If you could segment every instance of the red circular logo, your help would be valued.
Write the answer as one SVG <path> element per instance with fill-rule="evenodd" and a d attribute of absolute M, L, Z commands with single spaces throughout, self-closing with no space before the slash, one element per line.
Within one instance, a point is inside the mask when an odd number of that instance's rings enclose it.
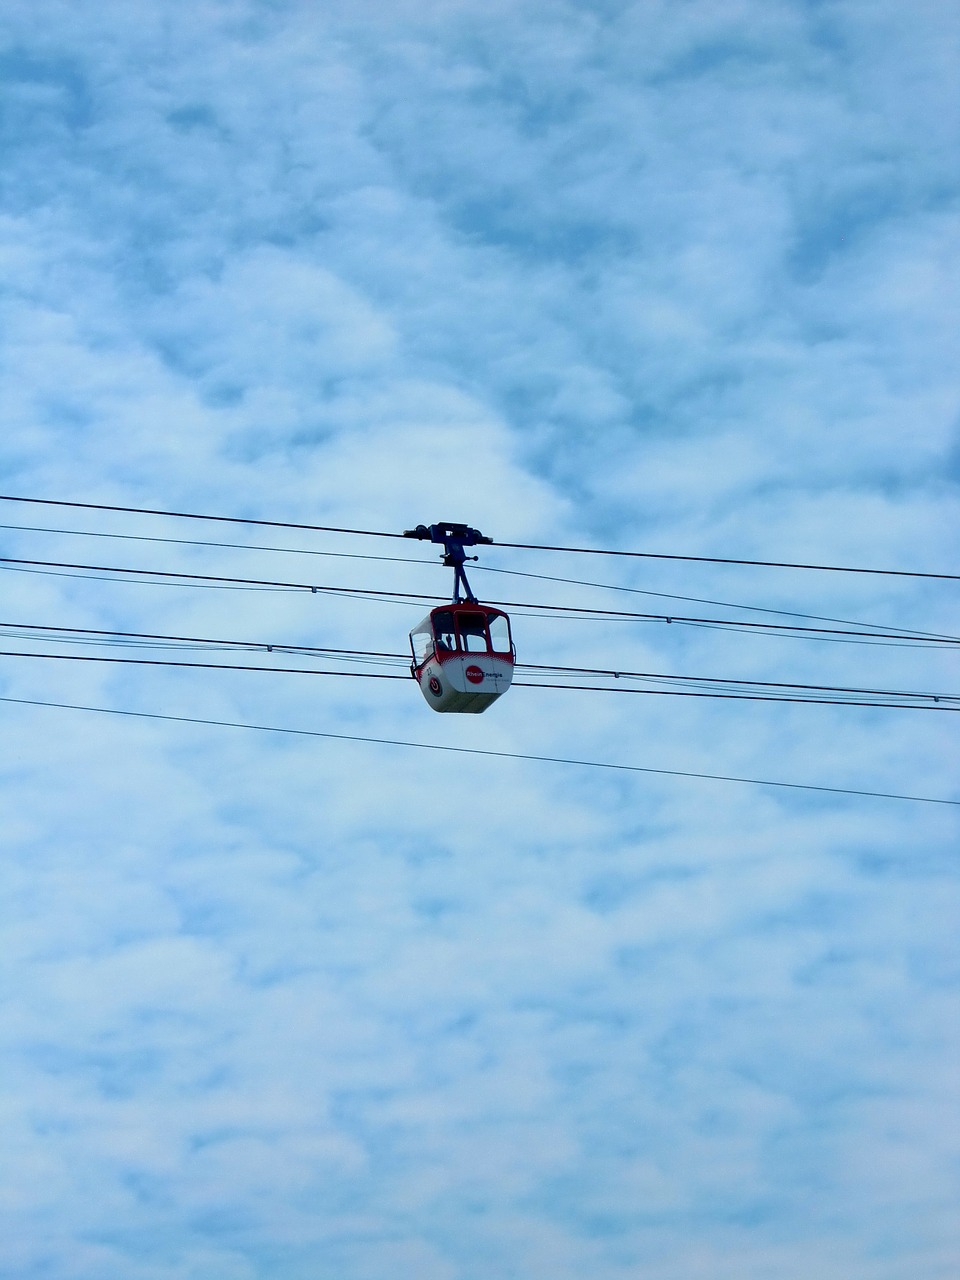
<path fill-rule="evenodd" d="M 484 673 L 481 668 L 475 665 L 471 665 L 465 668 L 465 673 L 467 680 L 474 684 L 478 684 L 482 682 L 484 678 Z"/>

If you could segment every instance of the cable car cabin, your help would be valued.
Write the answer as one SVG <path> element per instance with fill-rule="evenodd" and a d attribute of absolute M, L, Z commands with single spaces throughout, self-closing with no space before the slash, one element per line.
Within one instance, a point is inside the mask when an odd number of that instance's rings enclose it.
<path fill-rule="evenodd" d="M 411 670 L 428 704 L 438 712 L 481 713 L 507 690 L 512 680 L 515 658 L 508 617 L 502 611 L 473 602 L 458 602 L 434 609 L 410 634 L 413 659 Z"/>

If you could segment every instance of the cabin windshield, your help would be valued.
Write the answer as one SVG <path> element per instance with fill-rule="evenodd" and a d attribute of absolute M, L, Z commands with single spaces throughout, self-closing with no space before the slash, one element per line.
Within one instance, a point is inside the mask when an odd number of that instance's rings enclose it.
<path fill-rule="evenodd" d="M 453 653 L 511 655 L 513 651 L 509 621 L 506 615 L 500 612 L 438 608 L 409 634 L 414 657 L 418 666 L 422 665 L 435 650 L 438 654 Z"/>
<path fill-rule="evenodd" d="M 492 652 L 497 653 L 512 654 L 512 645 L 508 618 L 503 614 L 497 614 L 489 619 L 489 630 Z"/>
<path fill-rule="evenodd" d="M 461 650 L 467 652 L 488 652 L 489 644 L 486 625 L 486 620 L 482 612 L 475 613 L 461 613 L 457 619 Z"/>

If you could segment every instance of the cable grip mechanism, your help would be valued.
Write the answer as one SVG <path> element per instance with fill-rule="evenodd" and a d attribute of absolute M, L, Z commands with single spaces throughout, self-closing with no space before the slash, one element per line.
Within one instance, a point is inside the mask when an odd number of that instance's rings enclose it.
<path fill-rule="evenodd" d="M 460 589 L 463 588 L 465 602 L 477 604 L 477 599 L 469 585 L 463 567 L 467 559 L 477 561 L 479 557 L 466 555 L 465 548 L 471 546 L 493 544 L 493 539 L 464 524 L 449 522 L 440 522 L 428 526 L 421 524 L 414 529 L 404 531 L 403 536 L 420 540 L 429 540 L 444 547 L 442 563 L 454 569 L 454 584 L 453 603 L 460 603 Z"/>

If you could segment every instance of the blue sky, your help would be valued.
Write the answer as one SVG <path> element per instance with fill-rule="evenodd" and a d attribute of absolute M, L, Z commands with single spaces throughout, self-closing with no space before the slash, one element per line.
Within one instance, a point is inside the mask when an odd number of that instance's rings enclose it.
<path fill-rule="evenodd" d="M 38 701 L 957 799 L 957 734 L 951 714 L 516 689 L 482 717 L 433 717 L 412 683 L 0 658 L 1 769 L 0 1275 L 25 1280 L 580 1280 L 953 1279 L 960 1265 L 959 841 L 951 808 L 24 706 Z M 768 0 L 267 2 L 6 0 L 0 18 L 0 489 L 4 494 L 400 532 L 419 522 L 465 520 L 499 541 L 956 572 L 960 384 L 960 21 L 951 5 Z M 426 545 L 2 503 L 3 556 L 444 595 L 449 576 Z M 298 592 L 221 590 L 6 568 L 3 649 L 104 654 L 22 634 L 39 625 L 401 652 L 424 606 Z M 496 568 L 955 635 L 960 625 L 955 582 L 552 554 L 488 547 L 472 584 L 489 598 L 640 611 L 707 609 L 575 584 L 496 576 Z M 770 681 L 960 692 L 955 658 L 926 648 L 818 642 L 649 622 L 566 620 L 519 608 L 513 623 L 521 661 Z M 243 548 L 121 541 L 103 533 L 235 542 Z M 355 553 L 414 558 L 415 564 L 341 558 Z"/>

